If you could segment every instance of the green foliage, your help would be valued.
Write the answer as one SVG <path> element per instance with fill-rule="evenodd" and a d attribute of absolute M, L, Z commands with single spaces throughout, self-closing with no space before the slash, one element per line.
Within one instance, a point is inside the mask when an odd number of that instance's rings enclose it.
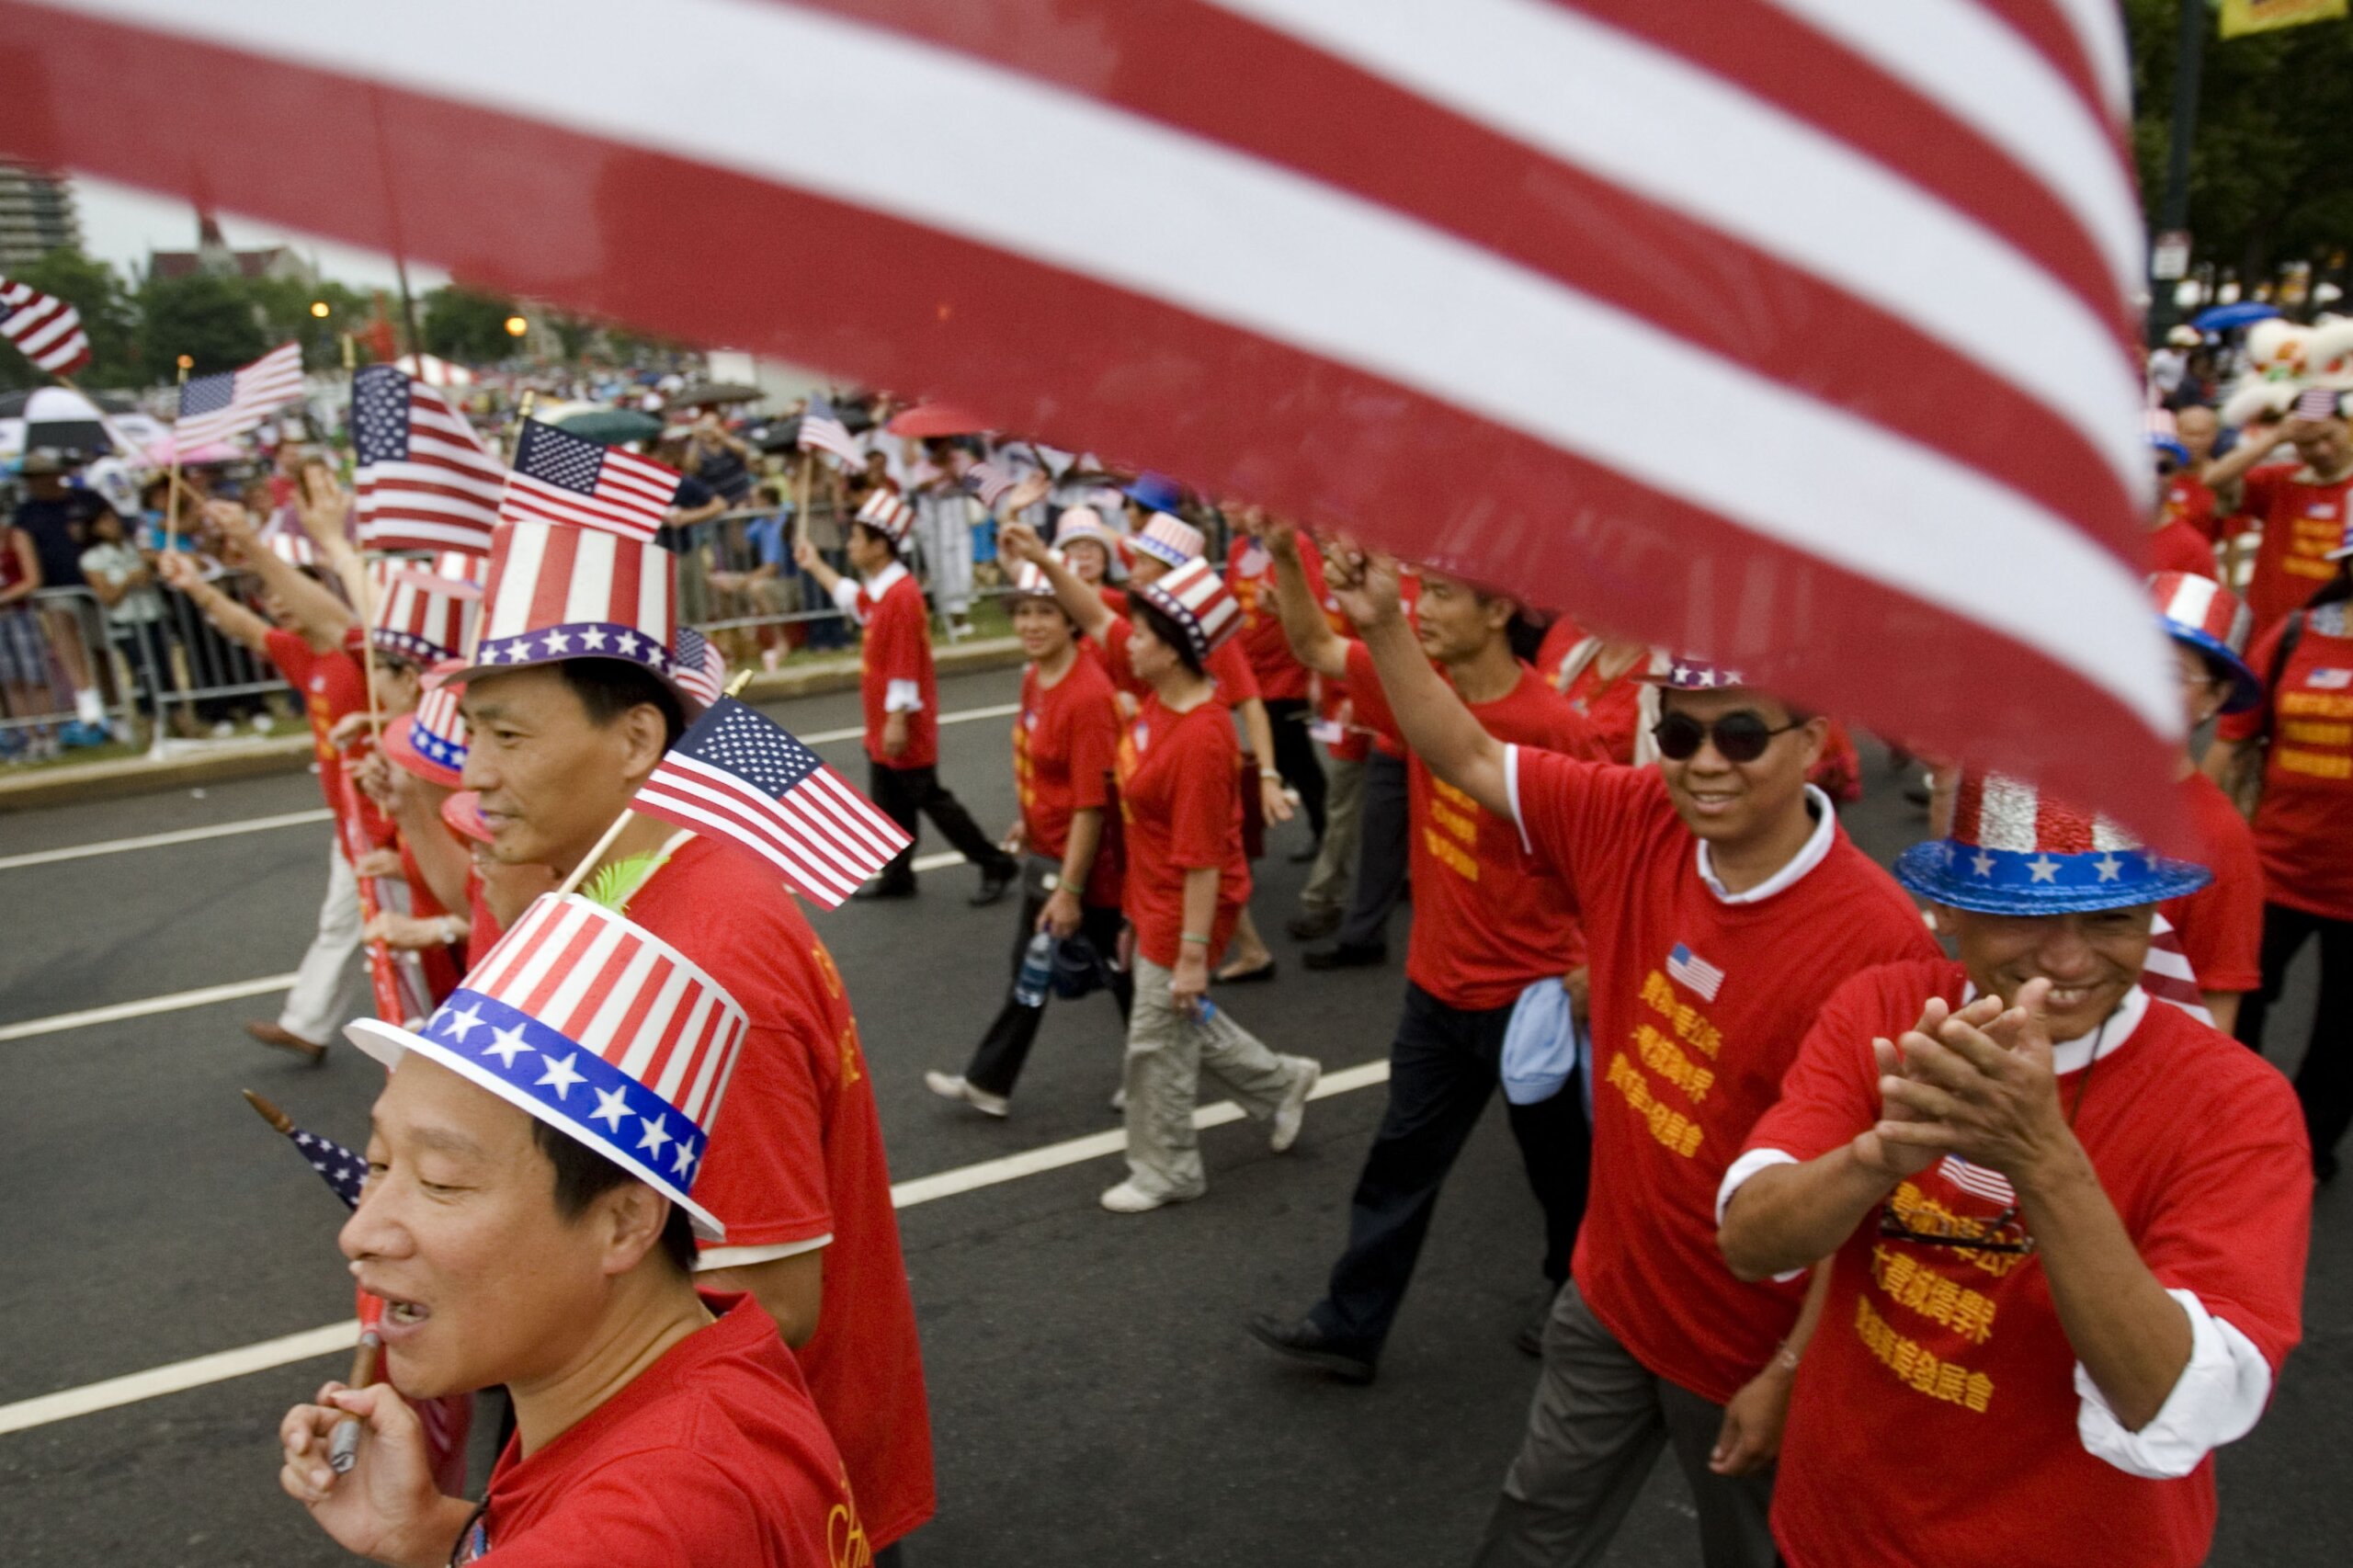
<path fill-rule="evenodd" d="M 9 274 L 10 278 L 66 301 L 78 311 L 92 345 L 93 362 L 75 380 L 92 387 L 131 387 L 145 381 L 137 348 L 140 315 L 126 283 L 111 267 L 72 248 L 61 248 Z M 50 379 L 9 346 L 0 346 L 0 386 L 14 388 L 45 384 Z"/>
<path fill-rule="evenodd" d="M 508 335 L 504 323 L 517 311 L 513 301 L 449 285 L 432 290 L 423 298 L 420 331 L 428 351 L 448 359 L 480 363 L 506 359 L 517 352 L 516 340 Z"/>
<path fill-rule="evenodd" d="M 178 355 L 191 358 L 190 376 L 199 376 L 233 369 L 256 358 L 269 347 L 248 281 L 199 273 L 178 278 L 148 278 L 137 296 L 144 323 L 142 336 L 144 364 L 151 380 L 175 380 Z"/>
<path fill-rule="evenodd" d="M 667 859 L 666 853 L 651 851 L 608 864 L 591 876 L 580 891 L 582 896 L 616 913 L 624 913 L 629 900 Z"/>
<path fill-rule="evenodd" d="M 2242 279 L 2259 280 L 2286 260 L 2311 260 L 2318 272 L 2341 269 L 2336 259 L 2353 240 L 2353 20 L 2336 20 L 2225 40 L 2209 16 L 2189 183 L 2189 220 L 2197 258 L 2236 269 Z M 2133 60 L 2133 148 L 2148 223 L 2155 229 L 2163 196 L 2177 51 L 2179 0 L 2123 0 Z"/>

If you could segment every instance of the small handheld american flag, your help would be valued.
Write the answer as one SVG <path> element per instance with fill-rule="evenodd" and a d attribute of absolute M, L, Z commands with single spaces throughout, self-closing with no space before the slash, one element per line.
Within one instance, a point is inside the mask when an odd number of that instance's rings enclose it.
<path fill-rule="evenodd" d="M 639 790 L 632 809 L 692 830 L 715 834 L 764 858 L 799 892 L 827 908 L 835 907 L 911 844 L 910 836 L 789 733 L 740 701 L 722 696 L 690 727 Z"/>
<path fill-rule="evenodd" d="M 191 379 L 182 385 L 174 433 L 175 445 L 181 452 L 203 445 L 228 440 L 255 428 L 279 407 L 302 396 L 302 367 L 299 345 L 289 341 L 242 369 Z"/>
<path fill-rule="evenodd" d="M 663 525 L 679 483 L 679 473 L 665 465 L 580 437 L 536 420 L 526 419 L 499 509 L 500 520 L 525 519 L 603 531 L 642 540 L 653 540 Z"/>
<path fill-rule="evenodd" d="M 706 707 L 718 701 L 722 695 L 726 677 L 725 656 L 693 627 L 680 627 L 676 634 L 675 651 L 675 673 L 677 685 Z"/>
<path fill-rule="evenodd" d="M 417 382 L 395 366 L 377 365 L 358 369 L 353 383 L 351 426 L 357 469 L 357 528 L 361 548 L 373 551 L 458 550 L 479 555 L 489 554 L 505 480 L 505 467 L 484 449 L 471 426 L 437 390 Z"/>
<path fill-rule="evenodd" d="M 854 469 L 863 465 L 865 458 L 847 426 L 825 397 L 812 393 L 801 416 L 796 444 L 801 451 L 824 450 Z"/>
<path fill-rule="evenodd" d="M 990 460 L 983 459 L 973 461 L 963 474 L 963 481 L 985 508 L 993 510 L 1003 496 L 1015 487 L 1016 481 L 1006 470 Z"/>
<path fill-rule="evenodd" d="M 70 376 L 89 361 L 93 352 L 77 311 L 70 302 L 0 277 L 0 333 L 44 372 L 60 377 Z"/>
<path fill-rule="evenodd" d="M 356 1209 L 362 1196 L 368 1168 L 365 1156 L 335 1141 L 301 1129 L 273 1102 L 247 1089 L 242 1093 L 256 1113 L 293 1143 L 294 1147 L 347 1209 Z"/>

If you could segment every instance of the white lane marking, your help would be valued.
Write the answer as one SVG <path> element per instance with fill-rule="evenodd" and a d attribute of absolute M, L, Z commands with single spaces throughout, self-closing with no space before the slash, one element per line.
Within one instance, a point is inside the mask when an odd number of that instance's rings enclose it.
<path fill-rule="evenodd" d="M 0 870 L 117 854 L 329 821 L 332 813 L 324 807 L 205 826 L 97 842 L 0 858 Z"/>
<path fill-rule="evenodd" d="M 0 1406 L 0 1436 L 349 1350 L 358 1331 L 353 1319 Z M 1124 1148 L 1124 1131 L 1111 1130 L 893 1185 L 893 1208 L 904 1209 L 1116 1153 Z M 1310 1097 L 1319 1099 L 1387 1082 L 1390 1066 L 1385 1059 L 1326 1074 Z M 1194 1126 L 1204 1130 L 1242 1119 L 1245 1113 L 1231 1100 L 1196 1108 Z"/>
<path fill-rule="evenodd" d="M 324 807 L 204 826 L 89 843 L 0 858 L 0 870 L 10 869 L 153 848 L 329 821 L 331 814 Z M 1018 712 L 1018 703 L 989 706 L 941 714 L 938 722 L 946 725 L 1007 717 Z M 862 726 L 813 733 L 798 737 L 805 744 L 815 745 L 863 738 Z"/>
<path fill-rule="evenodd" d="M 0 1043 L 23 1039 L 290 990 L 297 976 L 290 972 L 227 983 L 0 1026 Z M 916 858 L 912 866 L 917 871 L 932 870 L 965 863 L 961 852 L 946 851 Z"/>
<path fill-rule="evenodd" d="M 228 983 L 0 1026 L 0 1043 L 12 1040 L 289 990 L 294 984 L 295 973 L 291 972 Z"/>

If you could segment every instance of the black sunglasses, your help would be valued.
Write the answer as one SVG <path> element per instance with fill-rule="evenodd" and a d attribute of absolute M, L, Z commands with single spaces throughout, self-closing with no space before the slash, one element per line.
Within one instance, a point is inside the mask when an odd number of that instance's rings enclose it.
<path fill-rule="evenodd" d="M 1796 720 L 1780 726 L 1768 726 L 1758 713 L 1743 709 L 1725 715 L 1711 725 L 1683 713 L 1667 713 L 1653 727 L 1652 735 L 1664 757 L 1680 762 L 1692 757 L 1711 736 L 1718 754 L 1727 762 L 1737 764 L 1754 762 L 1764 755 L 1774 736 L 1800 728 L 1805 721 Z"/>
<path fill-rule="evenodd" d="M 2016 1203 L 2005 1208 L 1990 1221 L 1982 1221 L 1926 1212 L 1920 1229 L 1910 1225 L 1890 1205 L 1882 1204 L 1879 1212 L 1878 1233 L 1881 1237 L 1952 1249 L 1998 1254 L 2030 1255 L 2036 1251 L 2036 1240 L 2018 1221 L 2019 1210 Z"/>

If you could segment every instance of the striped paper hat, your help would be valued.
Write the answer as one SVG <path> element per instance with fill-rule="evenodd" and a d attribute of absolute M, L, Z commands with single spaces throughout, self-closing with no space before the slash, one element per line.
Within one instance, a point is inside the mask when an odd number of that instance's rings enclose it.
<path fill-rule="evenodd" d="M 2007 776 L 1973 770 L 1963 775 L 1957 790 L 1949 836 L 1912 846 L 1895 861 L 1894 874 L 1911 891 L 1939 904 L 1984 913 L 2033 916 L 2146 905 L 2194 892 L 2212 881 L 2206 868 L 2162 857 L 2109 819 L 2052 801 L 2033 784 Z"/>
<path fill-rule="evenodd" d="M 2181 463 L 2186 463 L 2190 460 L 2188 450 L 2179 438 L 2176 415 L 2172 411 L 2160 407 L 2144 409 L 2143 428 L 2144 441 L 2151 449 L 2166 452 Z"/>
<path fill-rule="evenodd" d="M 293 528 L 276 528 L 267 533 L 265 542 L 269 551 L 280 560 L 298 568 L 309 570 L 317 568 L 319 563 L 314 543 L 308 535 Z"/>
<path fill-rule="evenodd" d="M 404 721 L 394 720 L 386 724 L 381 742 L 389 759 L 426 782 L 450 790 L 459 788 L 467 752 L 466 726 L 458 707 L 463 687 L 456 683 L 433 686 L 422 693 L 416 710 Z"/>
<path fill-rule="evenodd" d="M 2245 660 L 2251 630 L 2251 612 L 2237 595 L 2207 577 L 2170 571 L 2151 576 L 2148 583 L 2163 628 L 2174 639 L 2197 650 L 2233 687 L 2222 712 L 2241 712 L 2263 701 L 2262 683 Z"/>
<path fill-rule="evenodd" d="M 1037 562 L 1024 560 L 1017 567 L 1011 585 L 1011 596 L 1016 598 L 1040 598 L 1058 603 L 1056 589 L 1051 580 Z M 1058 565 L 1067 566 L 1066 560 L 1059 549 L 1048 551 L 1049 557 Z"/>
<path fill-rule="evenodd" d="M 676 619 L 675 557 L 653 541 L 526 518 L 503 520 L 496 530 L 475 646 L 465 657 L 462 667 L 437 675 L 441 680 L 578 658 L 615 658 L 640 665 L 676 686 L 672 649 Z"/>
<path fill-rule="evenodd" d="M 1204 560 L 1197 557 L 1180 565 L 1154 582 L 1133 590 L 1137 597 L 1171 619 L 1185 634 L 1197 659 L 1203 661 L 1240 626 L 1241 608 L 1217 572 Z"/>
<path fill-rule="evenodd" d="M 1131 540 L 1133 549 L 1150 555 L 1172 567 L 1178 567 L 1205 555 L 1206 540 L 1200 530 L 1176 517 L 1165 513 L 1155 513 L 1150 517 L 1144 529 Z"/>
<path fill-rule="evenodd" d="M 1052 543 L 1059 547 L 1076 540 L 1092 540 L 1103 546 L 1108 553 L 1115 551 L 1116 537 L 1105 524 L 1100 515 L 1091 506 L 1078 506 L 1064 509 L 1058 517 Z"/>
<path fill-rule="evenodd" d="M 490 845 L 494 837 L 482 813 L 480 792 L 472 790 L 458 790 L 445 797 L 441 802 L 440 814 L 445 825 L 460 839 L 472 844 Z"/>
<path fill-rule="evenodd" d="M 2336 388 L 2314 386 L 2306 388 L 2299 393 L 2291 409 L 2292 417 L 2308 420 L 2335 420 L 2342 417 L 2342 393 Z"/>
<path fill-rule="evenodd" d="M 376 651 L 426 666 L 458 658 L 471 642 L 472 622 L 481 608 L 482 592 L 476 582 L 436 574 L 396 561 L 376 561 L 368 564 L 373 613 L 369 634 Z"/>
<path fill-rule="evenodd" d="M 915 521 L 915 508 L 899 494 L 886 488 L 879 487 L 870 492 L 857 512 L 855 520 L 885 534 L 894 548 L 903 548 Z"/>
<path fill-rule="evenodd" d="M 368 1017 L 347 1026 L 347 1039 L 390 1067 L 412 1050 L 427 1056 L 622 1167 L 682 1208 L 704 1239 L 723 1240 L 723 1226 L 688 1197 L 748 1026 L 745 1011 L 711 977 L 656 936 L 602 905 L 574 895 L 536 900 L 418 1031 Z"/>

